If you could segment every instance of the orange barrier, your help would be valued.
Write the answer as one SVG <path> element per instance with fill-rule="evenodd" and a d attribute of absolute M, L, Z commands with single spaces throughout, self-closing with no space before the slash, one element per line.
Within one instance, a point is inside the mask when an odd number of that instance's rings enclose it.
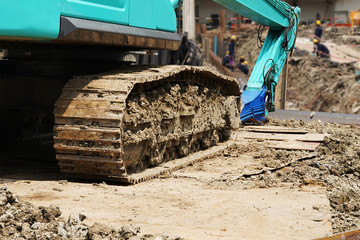
<path fill-rule="evenodd" d="M 356 26 L 360 27 L 360 9 L 356 10 L 358 11 L 350 11 L 350 18 L 352 23 L 352 27 Z"/>

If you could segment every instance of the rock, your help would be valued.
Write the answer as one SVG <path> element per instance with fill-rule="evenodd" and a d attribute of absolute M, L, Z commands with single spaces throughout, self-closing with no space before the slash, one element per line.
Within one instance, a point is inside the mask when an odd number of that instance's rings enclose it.
<path fill-rule="evenodd" d="M 67 238 L 68 234 L 66 230 L 62 227 L 59 226 L 57 230 L 57 233 L 60 237 Z"/>
<path fill-rule="evenodd" d="M 85 220 L 86 218 L 86 216 L 85 215 L 80 213 L 79 216 L 79 218 L 81 222 Z"/>
<path fill-rule="evenodd" d="M 7 201 L 7 197 L 4 195 L 0 195 L 0 206 L 2 206 L 6 205 Z"/>
<path fill-rule="evenodd" d="M 58 182 L 58 183 L 63 185 L 68 183 L 68 181 L 66 180 L 61 180 L 59 181 Z"/>
<path fill-rule="evenodd" d="M 53 192 L 54 191 L 62 192 L 63 190 L 63 189 L 56 187 L 52 188 Z"/>

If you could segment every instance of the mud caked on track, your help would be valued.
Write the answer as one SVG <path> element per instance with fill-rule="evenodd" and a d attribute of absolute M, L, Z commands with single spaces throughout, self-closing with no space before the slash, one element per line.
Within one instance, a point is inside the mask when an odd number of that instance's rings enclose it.
<path fill-rule="evenodd" d="M 90 179 L 109 179 L 126 182 L 131 182 L 127 175 L 163 163 L 215 145 L 220 141 L 226 140 L 230 134 L 226 132 L 239 123 L 239 103 L 236 97 L 240 95 L 239 87 L 234 79 L 219 74 L 202 68 L 179 66 L 166 66 L 157 68 L 129 68 L 125 71 L 93 76 L 89 76 L 74 78 L 64 87 L 63 92 L 55 107 L 55 147 L 60 165 L 62 171 L 75 177 L 82 177 Z"/>

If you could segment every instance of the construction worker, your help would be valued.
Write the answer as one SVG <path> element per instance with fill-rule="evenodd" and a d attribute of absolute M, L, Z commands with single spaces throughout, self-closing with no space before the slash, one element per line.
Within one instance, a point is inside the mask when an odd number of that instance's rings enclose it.
<path fill-rule="evenodd" d="M 316 26 L 317 26 L 315 30 L 315 33 L 314 33 L 316 40 L 317 38 L 320 42 L 322 36 L 322 32 L 321 21 L 319 20 L 316 21 Z"/>
<path fill-rule="evenodd" d="M 222 65 L 225 66 L 229 64 L 230 62 L 230 60 L 229 51 L 227 51 L 225 56 L 222 61 Z"/>
<path fill-rule="evenodd" d="M 245 57 L 244 56 L 240 56 L 239 63 L 241 63 L 245 62 Z"/>
<path fill-rule="evenodd" d="M 230 62 L 229 66 L 230 65 L 232 71 L 234 70 L 234 66 L 235 54 L 235 46 L 236 36 L 232 35 L 230 41 L 229 46 L 229 50 L 228 50 L 229 52 Z"/>
<path fill-rule="evenodd" d="M 323 58 L 330 58 L 330 53 L 328 48 L 324 45 L 320 43 L 318 39 L 314 39 L 313 42 L 315 46 L 314 50 L 316 54 L 316 56 Z"/>
<path fill-rule="evenodd" d="M 247 75 L 249 74 L 248 62 L 246 61 L 241 61 L 240 59 L 239 65 L 238 63 L 237 68 L 239 68 L 241 72 L 242 72 Z"/>

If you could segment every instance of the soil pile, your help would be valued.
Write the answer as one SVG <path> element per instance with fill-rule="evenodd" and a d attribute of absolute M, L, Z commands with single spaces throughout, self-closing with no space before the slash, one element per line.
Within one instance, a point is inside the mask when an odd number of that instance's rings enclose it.
<path fill-rule="evenodd" d="M 288 88 L 287 95 L 287 100 L 291 107 L 305 111 L 332 112 L 354 114 L 360 114 L 360 83 L 355 81 L 355 69 L 353 64 L 349 63 L 337 63 L 307 56 L 302 57 L 290 58 L 289 63 Z"/>
<path fill-rule="evenodd" d="M 355 70 L 355 63 L 340 63 L 311 57 L 311 53 L 305 50 L 296 49 L 293 57 L 289 57 L 287 104 L 288 108 L 306 111 L 337 112 L 338 113 L 360 114 L 360 83 L 356 81 Z M 237 35 L 236 46 L 236 57 L 244 56 L 249 63 L 249 69 L 252 70 L 260 52 L 257 42 L 258 31 L 253 29 L 242 32 Z M 324 39 L 330 39 L 334 42 L 345 44 L 360 44 L 360 39 L 353 37 L 344 38 L 343 34 L 347 34 L 348 28 L 326 28 L 324 31 Z M 314 31 L 314 27 L 310 26 L 300 27 L 298 36 L 312 39 L 312 35 Z M 224 43 L 228 44 L 230 37 L 224 38 Z M 265 39 L 267 32 L 266 29 L 262 35 L 262 39 Z"/>
<path fill-rule="evenodd" d="M 325 41 L 330 40 L 335 43 L 342 44 L 350 44 L 359 45 L 360 43 L 360 38 L 355 35 L 352 35 L 351 28 L 345 27 L 327 27 L 324 25 L 322 25 L 323 31 L 322 40 Z M 301 26 L 299 29 L 298 37 L 303 37 L 311 39 L 314 39 L 314 34 L 316 26 L 314 25 L 310 25 L 306 26 Z"/>
<path fill-rule="evenodd" d="M 179 240 L 182 238 L 171 238 L 165 234 L 156 236 L 152 235 L 140 235 L 140 228 L 132 226 L 124 226 L 119 229 L 115 229 L 111 227 L 96 223 L 92 226 L 88 226 L 82 222 L 86 219 L 86 215 L 80 214 L 70 217 L 66 220 L 61 217 L 61 212 L 59 208 L 55 206 L 45 207 L 36 207 L 31 203 L 23 201 L 12 194 L 5 186 L 0 188 L 0 239 L 37 239 L 41 240 L 50 239 L 67 239 L 90 240 L 110 239 L 119 240 L 131 239 L 144 240 L 156 239 L 157 240 Z"/>

